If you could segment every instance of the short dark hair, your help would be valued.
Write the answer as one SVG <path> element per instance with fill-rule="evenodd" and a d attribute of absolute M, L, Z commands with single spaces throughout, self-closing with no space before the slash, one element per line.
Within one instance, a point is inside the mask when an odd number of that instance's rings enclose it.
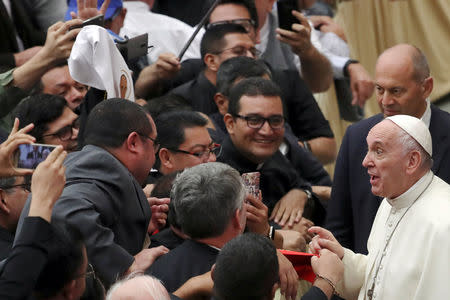
<path fill-rule="evenodd" d="M 219 237 L 224 233 L 236 210 L 242 208 L 245 194 L 245 189 L 239 173 L 234 169 L 226 164 L 215 162 L 211 162 L 202 164 L 186 169 L 180 174 L 176 178 L 171 191 L 171 203 L 175 212 L 177 221 L 183 232 L 193 239 Z"/>
<path fill-rule="evenodd" d="M 11 176 L 9 177 L 0 177 L 0 189 L 4 190 L 11 187 L 11 186 L 15 184 L 16 180 L 16 176 Z"/>
<path fill-rule="evenodd" d="M 183 110 L 191 112 L 192 108 L 188 101 L 184 97 L 171 93 L 170 93 L 163 96 L 155 98 L 148 100 L 146 104 L 142 107 L 155 119 L 157 119 L 159 115 L 166 112 Z"/>
<path fill-rule="evenodd" d="M 227 97 L 229 96 L 230 91 L 231 87 L 235 84 L 236 79 L 241 78 L 243 79 L 251 77 L 260 77 L 266 74 L 270 77 L 272 76 L 271 70 L 267 64 L 263 60 L 259 59 L 255 59 L 248 57 L 244 56 L 240 56 L 231 58 L 225 61 L 221 64 L 217 73 L 217 79 L 216 83 L 217 91 Z"/>
<path fill-rule="evenodd" d="M 156 127 L 158 131 L 158 140 L 161 148 L 176 149 L 185 141 L 185 137 L 184 132 L 186 128 L 201 127 L 205 127 L 207 124 L 207 120 L 197 112 L 193 111 L 173 111 L 159 115 L 155 121 Z"/>
<path fill-rule="evenodd" d="M 43 138 L 43 134 L 48 130 L 48 124 L 59 118 L 63 113 L 65 107 L 69 108 L 65 99 L 61 96 L 46 94 L 35 94 L 37 95 L 32 95 L 26 98 L 17 106 L 13 112 L 13 116 L 18 118 L 20 122 L 19 128 L 22 128 L 31 123 L 34 123 L 34 128 L 27 134 L 29 134 L 36 138 L 36 142 L 41 143 Z"/>
<path fill-rule="evenodd" d="M 267 299 L 271 292 L 273 286 L 279 279 L 279 266 L 275 247 L 267 238 L 257 234 L 251 233 L 245 233 L 228 242 L 221 250 L 217 258 L 213 275 L 214 281 L 214 296 L 220 300 L 245 300 L 250 299 L 254 300 Z"/>
<path fill-rule="evenodd" d="M 255 26 L 254 26 L 256 31 L 259 25 L 259 20 L 256 7 L 255 4 L 255 0 L 221 0 L 218 5 L 231 4 L 239 5 L 243 6 L 248 10 L 250 17 L 254 22 Z M 204 25 L 210 24 L 210 20 L 208 18 L 208 22 Z"/>
<path fill-rule="evenodd" d="M 89 144 L 104 148 L 117 148 L 121 146 L 131 132 L 135 132 L 141 135 L 148 136 L 153 132 L 151 124 L 145 111 L 141 106 L 133 102 L 119 98 L 112 98 L 101 102 L 94 107 L 88 117 L 85 130 L 86 134 L 85 139 L 85 145 Z"/>
<path fill-rule="evenodd" d="M 281 98 L 281 93 L 280 89 L 273 81 L 269 80 L 259 77 L 251 77 L 241 81 L 231 88 L 229 100 L 228 113 L 234 116 L 238 114 L 240 110 L 240 99 L 244 96 L 277 96 Z"/>
<path fill-rule="evenodd" d="M 85 246 L 81 233 L 76 228 L 66 224 L 62 227 L 53 226 L 54 237 L 48 241 L 49 248 L 48 253 L 48 260 L 40 274 L 35 285 L 34 292 L 38 299 L 46 299 L 54 296 L 63 289 L 64 285 L 81 275 L 77 273 L 84 262 L 83 250 Z"/>
<path fill-rule="evenodd" d="M 200 46 L 200 50 L 202 59 L 203 59 L 207 53 L 216 54 L 223 50 L 225 46 L 225 42 L 224 37 L 228 34 L 236 33 L 241 34 L 247 34 L 245 28 L 237 24 L 229 24 L 223 24 L 211 27 L 206 30 L 202 38 Z"/>

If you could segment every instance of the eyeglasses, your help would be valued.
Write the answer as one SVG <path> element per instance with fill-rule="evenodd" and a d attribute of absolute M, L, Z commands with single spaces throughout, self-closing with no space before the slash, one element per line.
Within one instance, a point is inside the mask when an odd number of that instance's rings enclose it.
<path fill-rule="evenodd" d="M 74 129 L 78 130 L 80 126 L 80 122 L 78 117 L 77 119 L 75 119 L 71 125 L 64 126 L 64 127 L 53 133 L 44 135 L 41 137 L 51 136 L 55 136 L 61 140 L 61 141 L 65 141 L 70 140 L 73 135 L 73 131 Z"/>
<path fill-rule="evenodd" d="M 241 25 L 247 32 L 248 33 L 255 30 L 255 21 L 251 19 L 247 19 L 243 18 L 244 19 L 240 19 L 230 20 L 220 21 L 212 23 L 206 25 L 206 29 L 208 29 L 212 27 L 227 24 L 234 24 Z"/>
<path fill-rule="evenodd" d="M 16 188 L 21 188 L 26 191 L 29 192 L 31 192 L 31 183 L 21 183 L 23 184 L 19 184 L 3 187 L 2 189 L 6 190 Z"/>
<path fill-rule="evenodd" d="M 258 58 L 261 54 L 261 51 L 260 51 L 254 47 L 247 48 L 243 46 L 234 46 L 236 47 L 227 48 L 217 52 L 214 53 L 212 53 L 217 55 L 222 53 L 226 51 L 230 51 L 237 56 L 246 56 L 248 51 L 254 58 Z"/>
<path fill-rule="evenodd" d="M 75 278 L 79 278 L 83 277 L 85 278 L 91 276 L 95 279 L 96 279 L 95 271 L 94 270 L 93 266 L 89 263 L 87 267 L 87 268 L 86 272 L 85 272 L 81 274 L 76 276 Z"/>
<path fill-rule="evenodd" d="M 157 140 L 150 137 L 146 135 L 138 133 L 140 136 L 148 139 L 152 141 L 153 142 L 153 146 L 154 152 L 157 152 L 158 151 L 160 146 L 159 142 L 157 142 Z"/>
<path fill-rule="evenodd" d="M 221 145 L 219 144 L 214 143 L 209 148 L 204 151 L 196 152 L 192 152 L 179 149 L 172 149 L 168 148 L 168 150 L 175 152 L 187 154 L 192 155 L 203 160 L 205 160 L 209 159 L 211 153 L 213 153 L 216 157 L 220 155 L 221 153 Z"/>
<path fill-rule="evenodd" d="M 263 117 L 258 115 L 254 115 L 244 116 L 237 114 L 233 115 L 238 118 L 240 118 L 246 121 L 247 122 L 247 126 L 253 129 L 261 129 L 267 121 L 269 125 L 272 129 L 277 130 L 283 128 L 285 122 L 284 117 L 279 115 L 271 116 L 268 118 Z"/>

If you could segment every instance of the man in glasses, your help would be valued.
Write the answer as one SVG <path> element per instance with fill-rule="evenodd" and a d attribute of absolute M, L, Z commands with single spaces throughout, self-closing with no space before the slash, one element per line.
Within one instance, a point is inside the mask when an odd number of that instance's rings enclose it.
<path fill-rule="evenodd" d="M 14 177 L 10 177 L 0 178 L 0 261 L 7 258 L 11 250 L 18 221 L 30 190 L 30 182 L 23 176 L 18 176 Z"/>
<path fill-rule="evenodd" d="M 279 88 L 269 80 L 261 78 L 251 78 L 240 81 L 231 91 L 228 113 L 223 117 L 229 136 L 225 138 L 222 144 L 222 153 L 218 160 L 230 165 L 242 173 L 261 172 L 260 187 L 264 204 L 268 207 L 270 218 L 280 227 L 287 229 L 292 229 L 300 231 L 300 223 L 306 203 L 312 201 L 311 187 L 309 183 L 300 178 L 289 162 L 278 150 L 283 140 L 285 120 Z"/>
<path fill-rule="evenodd" d="M 156 164 L 157 171 L 150 174 L 149 180 L 152 184 L 156 178 L 203 163 L 216 161 L 216 156 L 220 150 L 220 145 L 214 143 L 209 135 L 207 127 L 207 120 L 197 112 L 187 111 L 176 111 L 161 114 L 155 121 L 159 134 L 158 142 L 160 143 L 160 147 Z"/>
<path fill-rule="evenodd" d="M 77 140 L 79 127 L 78 116 L 69 107 L 65 99 L 60 96 L 45 94 L 38 94 L 29 97 L 22 101 L 17 107 L 13 113 L 15 117 L 19 118 L 21 128 L 33 122 L 34 128 L 28 133 L 36 138 L 36 143 L 56 145 L 62 145 L 64 149 L 69 152 L 77 150 Z"/>
<path fill-rule="evenodd" d="M 182 97 L 187 100 L 194 110 L 209 114 L 218 111 L 213 100 L 215 91 L 216 77 L 217 72 L 222 62 L 232 57 L 245 56 L 256 58 L 259 52 L 256 49 L 253 42 L 245 29 L 241 25 L 235 24 L 225 24 L 214 26 L 206 30 L 201 42 L 201 51 L 202 59 L 205 65 L 204 69 L 198 73 L 196 78 L 174 89 L 171 93 Z"/>

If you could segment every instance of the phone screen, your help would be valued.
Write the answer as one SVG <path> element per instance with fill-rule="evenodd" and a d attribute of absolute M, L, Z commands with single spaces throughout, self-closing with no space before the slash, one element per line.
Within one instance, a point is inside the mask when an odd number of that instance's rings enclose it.
<path fill-rule="evenodd" d="M 250 194 L 257 198 L 259 198 L 260 183 L 260 172 L 251 172 L 249 173 L 244 173 L 241 175 L 243 180 L 243 182 L 248 194 Z"/>
<path fill-rule="evenodd" d="M 292 15 L 292 10 L 297 10 L 298 12 L 297 0 L 278 0 L 277 3 L 278 19 L 280 28 L 283 29 L 292 31 L 292 24 L 296 23 L 300 23 L 297 19 L 297 18 Z"/>
<path fill-rule="evenodd" d="M 20 168 L 35 169 L 39 163 L 45 160 L 50 153 L 56 147 L 55 145 L 35 144 L 21 144 L 18 148 L 16 155 L 17 167 Z"/>

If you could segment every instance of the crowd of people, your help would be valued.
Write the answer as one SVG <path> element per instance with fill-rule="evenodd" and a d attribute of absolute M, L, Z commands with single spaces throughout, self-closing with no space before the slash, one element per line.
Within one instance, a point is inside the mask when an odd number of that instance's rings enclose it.
<path fill-rule="evenodd" d="M 374 79 L 358 61 L 350 57 L 345 33 L 328 15 L 334 13 L 327 1 L 299 1 L 291 16 L 296 20 L 290 29 L 280 29 L 276 0 L 180 1 L 140 1 L 104 0 L 1 0 L 0 5 L 0 34 L 5 38 L 0 50 L 0 263 L 0 299 L 273 299 L 278 289 L 285 299 L 321 300 L 330 299 L 433 299 L 449 293 L 450 235 L 450 115 L 429 102 L 434 82 L 425 54 L 416 46 L 401 43 L 383 51 L 376 62 Z M 342 82 L 353 105 L 362 107 L 374 92 L 382 113 L 349 125 L 339 149 L 329 124 L 312 94 L 328 90 L 333 80 Z M 298 284 L 307 277 L 281 251 L 311 252 L 308 268 L 315 276 L 310 285 Z M 149 53 L 134 58 L 133 38 L 148 33 Z M 205 22 L 182 57 L 179 53 L 211 6 Z M 85 21 L 103 14 L 104 25 L 83 26 Z M 335 162 L 334 179 L 322 166 Z M 27 158 L 33 159 L 31 164 L 17 165 Z M 35 143 L 55 146 L 40 149 Z"/>

